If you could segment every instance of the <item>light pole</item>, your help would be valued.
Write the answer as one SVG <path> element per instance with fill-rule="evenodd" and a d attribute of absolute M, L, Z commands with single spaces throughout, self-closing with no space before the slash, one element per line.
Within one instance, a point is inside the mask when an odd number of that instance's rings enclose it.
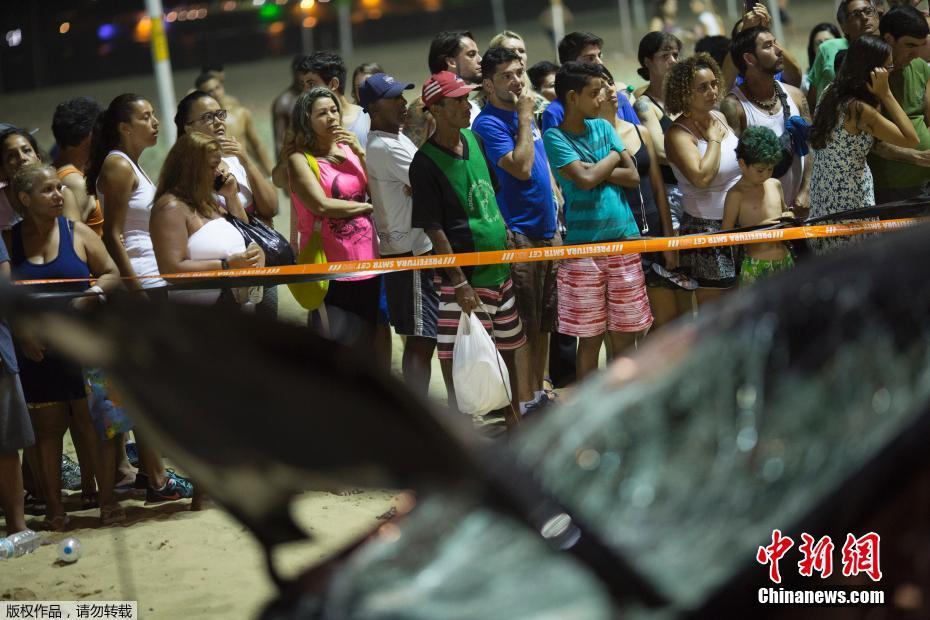
<path fill-rule="evenodd" d="M 172 74 L 168 44 L 164 29 L 162 2 L 158 0 L 145 0 L 146 9 L 151 20 L 151 51 L 157 88 L 161 116 L 166 119 L 172 116 L 171 112 L 175 107 L 176 100 Z M 169 144 L 173 144 L 177 137 L 174 123 L 166 122 L 161 124 L 161 131 L 167 135 Z"/>

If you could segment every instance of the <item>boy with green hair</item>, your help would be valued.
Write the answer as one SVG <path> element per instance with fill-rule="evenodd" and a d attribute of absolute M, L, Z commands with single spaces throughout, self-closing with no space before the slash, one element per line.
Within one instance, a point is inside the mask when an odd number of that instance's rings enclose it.
<path fill-rule="evenodd" d="M 726 193 L 722 229 L 726 230 L 738 227 L 749 227 L 773 222 L 783 216 L 794 217 L 786 207 L 781 183 L 772 177 L 774 169 L 783 156 L 779 139 L 771 129 L 763 126 L 753 126 L 746 129 L 739 141 L 736 152 L 743 177 Z M 745 286 L 764 276 L 793 266 L 793 260 L 787 246 L 782 242 L 747 244 L 740 270 L 739 285 Z"/>

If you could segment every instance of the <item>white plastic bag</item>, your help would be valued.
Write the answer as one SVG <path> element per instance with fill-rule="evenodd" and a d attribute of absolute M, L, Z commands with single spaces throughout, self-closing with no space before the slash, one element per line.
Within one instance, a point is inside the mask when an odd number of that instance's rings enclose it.
<path fill-rule="evenodd" d="M 469 316 L 462 312 L 459 323 L 454 346 L 452 371 L 454 388 L 459 411 L 475 416 L 483 416 L 489 412 L 508 406 L 511 401 L 511 391 L 508 370 L 492 339 L 483 326 L 475 311 Z"/>

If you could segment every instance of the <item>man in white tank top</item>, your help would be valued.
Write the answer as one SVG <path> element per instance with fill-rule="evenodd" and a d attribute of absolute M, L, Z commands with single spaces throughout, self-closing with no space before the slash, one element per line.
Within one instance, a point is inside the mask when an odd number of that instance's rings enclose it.
<path fill-rule="evenodd" d="M 811 118 L 806 101 L 798 88 L 775 80 L 774 76 L 783 69 L 782 48 L 770 31 L 762 27 L 753 27 L 738 33 L 731 46 L 732 58 L 743 79 L 738 80 L 719 107 L 738 136 L 749 126 L 764 126 L 770 128 L 778 137 L 785 133 L 785 116 L 779 90 L 786 95 L 788 106 L 788 116 L 800 116 L 810 124 Z M 786 204 L 793 209 L 806 212 L 809 203 L 808 194 L 809 181 L 812 170 L 812 159 L 810 155 L 802 157 L 795 154 L 790 167 L 779 179 L 784 190 Z"/>

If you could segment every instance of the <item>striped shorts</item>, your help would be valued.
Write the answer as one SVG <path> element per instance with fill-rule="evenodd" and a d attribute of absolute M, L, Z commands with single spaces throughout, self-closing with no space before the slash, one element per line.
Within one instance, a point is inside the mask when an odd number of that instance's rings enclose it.
<path fill-rule="evenodd" d="M 493 337 L 499 351 L 507 351 L 519 349 L 526 341 L 522 324 L 517 312 L 516 303 L 512 280 L 508 278 L 501 286 L 485 288 L 473 287 L 485 307 L 475 311 L 489 335 Z M 438 359 L 452 359 L 455 340 L 462 311 L 456 300 L 455 291 L 451 283 L 445 281 L 440 284 L 437 280 L 437 286 L 440 290 L 440 298 L 438 316 L 437 353 Z"/>
<path fill-rule="evenodd" d="M 639 332 L 651 326 L 653 319 L 646 290 L 644 274 L 639 253 L 615 256 L 586 258 L 561 261 L 558 276 L 558 299 L 559 333 L 582 338 L 603 335 L 605 331 L 618 332 Z"/>

